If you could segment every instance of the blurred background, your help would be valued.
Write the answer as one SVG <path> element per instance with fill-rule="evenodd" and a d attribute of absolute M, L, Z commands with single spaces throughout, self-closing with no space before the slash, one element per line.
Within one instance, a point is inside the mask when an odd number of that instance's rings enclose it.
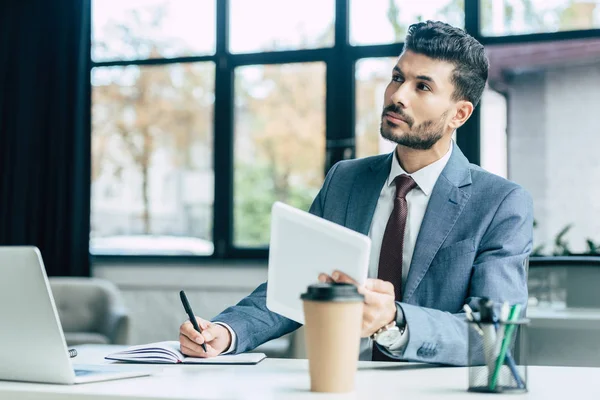
<path fill-rule="evenodd" d="M 600 98 L 600 0 L 160 0 L 62 0 L 50 3 L 26 0 L 5 2 L 0 11 L 0 244 L 34 244 L 41 248 L 50 276 L 92 276 L 113 282 L 120 290 L 131 316 L 131 344 L 173 339 L 184 316 L 176 291 L 187 290 L 197 313 L 209 318 L 244 296 L 266 279 L 271 204 L 277 200 L 308 210 L 328 170 L 336 161 L 390 152 L 394 146 L 380 139 L 379 126 L 384 93 L 409 24 L 433 18 L 463 28 L 485 45 L 491 65 L 488 87 L 471 120 L 455 134 L 457 143 L 470 161 L 524 186 L 533 195 L 535 210 L 534 251 L 530 263 L 531 362 L 546 365 L 600 365 L 600 301 L 594 289 L 600 282 L 600 185 L 599 131 L 596 112 Z M 284 357 L 302 357 L 301 333 L 266 344 L 266 352 Z"/>

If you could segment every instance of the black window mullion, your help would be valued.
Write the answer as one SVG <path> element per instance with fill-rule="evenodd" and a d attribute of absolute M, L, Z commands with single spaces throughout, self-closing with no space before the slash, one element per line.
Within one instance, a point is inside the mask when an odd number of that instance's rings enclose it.
<path fill-rule="evenodd" d="M 206 56 L 191 56 L 171 58 L 155 58 L 147 59 L 125 60 L 117 60 L 94 62 L 91 63 L 92 67 L 106 67 L 123 66 L 136 65 L 140 66 L 151 65 L 161 65 L 185 63 L 199 62 L 214 61 L 215 57 L 214 55 L 208 55 Z"/>
<path fill-rule="evenodd" d="M 574 40 L 583 39 L 590 39 L 600 37 L 600 29 L 591 29 L 587 30 L 577 30 L 553 32 L 547 32 L 523 34 L 500 36 L 482 36 L 478 39 L 485 45 L 497 45 L 520 44 L 536 43 L 552 41 Z"/>
<path fill-rule="evenodd" d="M 213 239 L 215 246 L 215 258 L 225 258 L 229 256 L 232 247 L 233 227 L 233 138 L 233 69 L 230 62 L 230 55 L 228 50 L 229 20 L 229 0 L 217 1 L 216 16 L 217 20 L 216 27 L 216 61 L 214 119 L 214 197 L 213 220 Z"/>
<path fill-rule="evenodd" d="M 480 19 L 480 0 L 465 0 L 465 31 L 470 35 L 479 40 L 481 34 Z"/>
<path fill-rule="evenodd" d="M 396 57 L 400 55 L 403 47 L 403 43 L 393 43 L 391 44 L 375 45 L 350 47 L 348 48 L 350 54 L 351 62 L 355 62 L 361 59 L 368 58 Z"/>
<path fill-rule="evenodd" d="M 481 159 L 480 139 L 481 133 L 481 119 L 480 117 L 481 103 L 474 110 L 472 115 L 466 123 L 458 129 L 456 137 L 457 143 L 461 150 L 470 162 L 475 164 L 480 165 Z M 475 38 L 480 40 L 480 33 L 479 0 L 465 0 L 465 28 L 466 32 Z"/>
<path fill-rule="evenodd" d="M 271 52 L 259 53 L 235 54 L 231 55 L 230 58 L 232 67 L 255 65 L 268 65 L 294 63 L 317 62 L 325 61 L 330 54 L 332 50 L 331 48 L 321 48 L 317 49 L 309 49 Z"/>
<path fill-rule="evenodd" d="M 350 56 L 349 35 L 349 0 L 337 0 L 335 18 L 335 44 L 327 60 L 326 79 L 326 142 L 325 173 L 337 162 L 344 159 L 355 157 L 354 126 L 355 128 L 354 89 L 354 63 Z"/>

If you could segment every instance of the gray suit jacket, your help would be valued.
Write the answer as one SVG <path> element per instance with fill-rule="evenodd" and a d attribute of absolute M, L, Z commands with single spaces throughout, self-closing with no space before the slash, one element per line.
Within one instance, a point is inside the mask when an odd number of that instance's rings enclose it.
<path fill-rule="evenodd" d="M 467 365 L 467 331 L 462 308 L 465 303 L 477 310 L 477 299 L 482 297 L 526 305 L 528 295 L 526 261 L 532 247 L 533 211 L 532 201 L 528 193 L 520 186 L 469 163 L 455 143 L 453 153 L 435 185 L 418 236 L 401 304 L 409 330 L 409 341 L 401 353 L 392 354 L 384 350 L 388 355 L 399 359 L 456 365 Z M 380 192 L 390 172 L 393 154 L 339 162 L 331 168 L 319 193 L 311 207 L 310 212 L 364 234 L 368 233 Z M 299 324 L 268 310 L 266 306 L 266 282 L 251 294 L 213 319 L 229 324 L 237 336 L 236 353 L 248 351 L 267 341 L 298 329 Z"/>

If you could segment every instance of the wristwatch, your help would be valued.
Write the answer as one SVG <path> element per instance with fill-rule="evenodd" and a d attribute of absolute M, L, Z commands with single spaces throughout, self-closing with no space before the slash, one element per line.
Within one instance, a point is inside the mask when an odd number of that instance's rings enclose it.
<path fill-rule="evenodd" d="M 388 348 L 398 341 L 399 339 L 404 333 L 406 327 L 406 323 L 404 319 L 404 315 L 402 309 L 398 303 L 396 303 L 396 307 L 397 311 L 395 320 L 391 323 L 381 328 L 370 337 L 376 342 L 376 343 L 380 345 Z"/>

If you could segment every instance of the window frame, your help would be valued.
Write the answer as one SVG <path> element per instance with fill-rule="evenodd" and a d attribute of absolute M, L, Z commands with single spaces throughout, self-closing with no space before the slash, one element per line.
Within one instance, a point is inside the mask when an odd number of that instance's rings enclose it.
<path fill-rule="evenodd" d="M 326 134 L 324 175 L 338 161 L 356 156 L 355 142 L 355 65 L 357 61 L 368 58 L 397 57 L 402 49 L 404 43 L 397 43 L 355 46 L 350 44 L 350 0 L 335 0 L 334 45 L 326 48 L 231 54 L 228 49 L 229 37 L 229 0 L 214 0 L 216 4 L 216 49 L 214 54 L 200 56 L 91 62 L 91 68 L 134 65 L 162 65 L 179 63 L 210 62 L 215 63 L 214 142 L 213 156 L 214 174 L 213 234 L 214 254 L 209 256 L 161 255 L 91 255 L 92 262 L 99 262 L 105 265 L 178 263 L 200 265 L 215 265 L 215 261 L 256 260 L 265 261 L 268 257 L 268 248 L 243 248 L 233 246 L 234 134 L 234 87 L 235 68 L 242 66 L 311 62 L 324 62 L 326 70 L 325 128 Z M 499 36 L 482 36 L 479 0 L 464 0 L 465 30 L 485 46 L 493 45 L 527 43 L 600 37 L 600 29 Z M 480 107 L 476 107 L 472 116 L 457 133 L 457 143 L 470 162 L 480 165 Z"/>

